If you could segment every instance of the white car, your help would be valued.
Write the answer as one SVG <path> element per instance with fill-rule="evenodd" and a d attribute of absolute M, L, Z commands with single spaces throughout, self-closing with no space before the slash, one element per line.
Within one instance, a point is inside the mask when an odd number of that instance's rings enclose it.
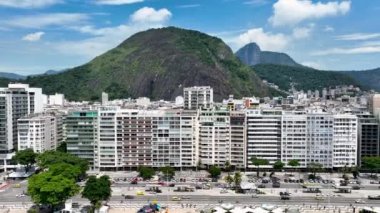
<path fill-rule="evenodd" d="M 23 194 L 20 194 L 16 195 L 16 197 L 21 198 L 21 197 L 25 197 L 27 195 Z"/>
<path fill-rule="evenodd" d="M 361 204 L 367 203 L 365 201 L 361 199 L 357 199 L 356 201 L 355 199 L 355 203 L 363 203 Z"/>

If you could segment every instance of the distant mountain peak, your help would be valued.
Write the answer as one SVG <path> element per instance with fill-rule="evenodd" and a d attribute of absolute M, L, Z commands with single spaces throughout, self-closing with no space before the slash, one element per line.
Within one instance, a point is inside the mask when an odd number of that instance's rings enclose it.
<path fill-rule="evenodd" d="M 270 51 L 261 51 L 260 47 L 256 44 L 257 43 L 252 42 L 239 49 L 235 54 L 242 62 L 250 66 L 253 66 L 259 64 L 274 64 L 279 65 L 296 66 L 298 67 L 303 66 L 293 60 L 290 56 L 285 53 L 274 52 Z"/>

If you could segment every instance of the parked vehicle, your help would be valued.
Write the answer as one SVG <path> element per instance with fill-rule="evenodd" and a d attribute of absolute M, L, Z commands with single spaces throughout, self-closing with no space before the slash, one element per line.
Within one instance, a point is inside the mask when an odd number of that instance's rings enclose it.
<path fill-rule="evenodd" d="M 272 185 L 273 188 L 280 188 L 280 183 L 278 182 L 273 182 Z"/>
<path fill-rule="evenodd" d="M 368 196 L 368 199 L 373 200 L 380 200 L 380 195 L 378 195 L 370 196 L 372 195 Z"/>

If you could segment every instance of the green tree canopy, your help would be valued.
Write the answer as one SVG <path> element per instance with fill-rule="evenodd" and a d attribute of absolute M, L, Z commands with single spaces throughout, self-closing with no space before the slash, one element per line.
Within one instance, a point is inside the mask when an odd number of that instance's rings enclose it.
<path fill-rule="evenodd" d="M 276 161 L 273 165 L 273 169 L 278 170 L 282 170 L 285 165 L 284 163 L 280 161 Z"/>
<path fill-rule="evenodd" d="M 230 171 L 232 166 L 231 165 L 230 161 L 228 159 L 226 162 L 225 160 L 224 169 L 227 173 L 228 172 Z"/>
<path fill-rule="evenodd" d="M 45 169 L 50 167 L 52 165 L 59 163 L 65 163 L 80 167 L 81 172 L 81 176 L 84 176 L 86 172 L 88 169 L 88 162 L 84 159 L 82 159 L 68 153 L 59 152 L 55 151 L 47 151 L 37 157 L 37 163 L 40 167 Z"/>
<path fill-rule="evenodd" d="M 379 170 L 380 170 L 380 157 L 363 157 L 362 162 L 363 162 L 362 164 L 362 168 L 364 168 L 370 170 L 371 172 L 375 172 Z"/>
<path fill-rule="evenodd" d="M 155 174 L 155 170 L 154 169 L 150 167 L 141 166 L 138 168 L 139 176 L 141 177 L 145 180 L 151 179 Z"/>
<path fill-rule="evenodd" d="M 218 167 L 214 165 L 210 167 L 208 171 L 211 177 L 213 178 L 217 178 L 219 177 L 221 173 L 221 169 Z"/>
<path fill-rule="evenodd" d="M 55 163 L 57 164 L 52 164 L 49 168 L 49 172 L 51 172 L 53 176 L 54 175 L 62 175 L 70 179 L 78 180 L 78 179 L 82 174 L 82 172 L 79 166 L 73 165 L 66 163 Z"/>
<path fill-rule="evenodd" d="M 308 164 L 308 167 L 313 174 L 314 178 L 315 177 L 317 172 L 321 171 L 321 170 L 323 167 L 323 165 L 319 163 L 315 162 L 312 162 Z"/>
<path fill-rule="evenodd" d="M 99 206 L 99 202 L 108 200 L 111 196 L 112 191 L 111 188 L 111 182 L 109 177 L 107 176 L 102 176 L 99 178 L 94 177 L 96 176 L 90 176 L 87 181 L 85 186 L 82 192 L 82 197 L 89 199 L 93 207 Z"/>
<path fill-rule="evenodd" d="M 301 166 L 300 165 L 300 164 L 299 160 L 293 159 L 294 160 L 290 160 L 288 163 L 288 165 L 294 168 L 295 167 Z"/>
<path fill-rule="evenodd" d="M 73 196 L 79 192 L 79 187 L 74 180 L 67 177 L 61 174 L 59 175 L 55 175 L 51 172 L 43 172 L 33 176 L 29 178 L 28 183 L 28 190 L 27 188 L 28 193 L 31 197 L 34 203 L 39 204 L 55 206 L 63 203 L 69 198 Z"/>
<path fill-rule="evenodd" d="M 25 167 L 25 171 L 28 172 L 32 165 L 36 163 L 37 154 L 35 153 L 34 153 L 33 149 L 24 149 L 26 150 L 21 150 L 16 152 L 15 157 L 14 155 L 13 160 L 17 163 L 22 165 Z"/>
<path fill-rule="evenodd" d="M 56 151 L 58 152 L 62 152 L 66 153 L 67 151 L 67 143 L 66 142 L 62 142 L 57 148 Z"/>
<path fill-rule="evenodd" d="M 256 157 L 252 157 L 250 160 L 254 166 L 255 165 L 257 168 L 257 177 L 259 177 L 259 172 L 260 166 L 268 165 L 269 163 L 270 162 L 266 159 L 261 159 Z"/>
<path fill-rule="evenodd" d="M 169 166 L 165 166 L 165 167 L 160 168 L 160 170 L 163 174 L 165 177 L 166 178 L 170 179 L 174 177 L 175 173 L 175 169 Z"/>

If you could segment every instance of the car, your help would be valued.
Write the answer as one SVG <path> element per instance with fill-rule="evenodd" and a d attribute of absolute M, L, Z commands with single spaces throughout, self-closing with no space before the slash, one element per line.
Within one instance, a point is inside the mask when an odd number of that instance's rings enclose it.
<path fill-rule="evenodd" d="M 362 188 L 360 186 L 356 185 L 352 186 L 352 189 L 355 190 L 360 190 Z"/>
<path fill-rule="evenodd" d="M 130 195 L 125 195 L 124 198 L 127 199 L 134 199 L 134 196 Z"/>
<path fill-rule="evenodd" d="M 260 197 L 256 194 L 252 194 L 251 197 L 253 198 L 257 198 Z"/>
<path fill-rule="evenodd" d="M 266 185 L 265 184 L 261 184 L 256 187 L 258 188 L 266 188 Z"/>
<path fill-rule="evenodd" d="M 380 200 L 380 195 L 378 195 L 370 196 L 372 195 L 368 196 L 368 199 L 373 200 Z"/>
<path fill-rule="evenodd" d="M 184 200 L 189 200 L 190 198 L 190 196 L 182 196 L 181 199 Z"/>
<path fill-rule="evenodd" d="M 21 188 L 21 184 L 17 183 L 18 184 L 14 184 L 13 187 L 14 188 Z"/>
<path fill-rule="evenodd" d="M 367 203 L 365 201 L 361 199 L 357 199 L 356 201 L 355 199 L 355 203 L 363 203 L 361 204 Z"/>
<path fill-rule="evenodd" d="M 317 200 L 324 200 L 325 198 L 321 195 L 316 195 L 315 198 Z"/>
<path fill-rule="evenodd" d="M 23 194 L 17 194 L 16 197 L 21 198 L 21 197 L 25 197 L 27 195 Z"/>
<path fill-rule="evenodd" d="M 290 200 L 290 196 L 288 195 L 281 195 L 280 198 L 282 200 Z"/>
<path fill-rule="evenodd" d="M 224 194 L 229 192 L 228 191 L 224 189 L 220 191 L 220 194 Z"/>
<path fill-rule="evenodd" d="M 175 183 L 171 183 L 167 186 L 171 187 L 175 187 Z"/>
<path fill-rule="evenodd" d="M 173 198 L 172 196 L 172 201 L 181 201 L 181 198 L 179 197 L 174 196 Z"/>
<path fill-rule="evenodd" d="M 136 195 L 140 195 L 138 196 L 143 195 L 146 194 L 142 191 L 138 191 L 137 190 Z"/>
<path fill-rule="evenodd" d="M 272 185 L 273 188 L 280 188 L 280 183 L 278 182 L 273 182 Z"/>

